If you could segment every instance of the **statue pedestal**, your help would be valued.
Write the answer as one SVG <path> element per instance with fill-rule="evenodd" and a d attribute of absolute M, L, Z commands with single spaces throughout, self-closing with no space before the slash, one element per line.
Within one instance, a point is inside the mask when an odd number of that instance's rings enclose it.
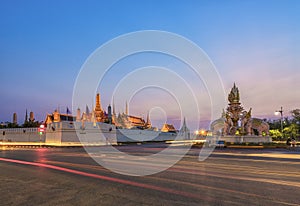
<path fill-rule="evenodd" d="M 272 137 L 268 136 L 257 136 L 253 135 L 245 136 L 240 136 L 227 135 L 223 136 L 220 136 L 220 140 L 222 140 L 226 142 L 239 143 L 271 143 L 272 141 Z"/>

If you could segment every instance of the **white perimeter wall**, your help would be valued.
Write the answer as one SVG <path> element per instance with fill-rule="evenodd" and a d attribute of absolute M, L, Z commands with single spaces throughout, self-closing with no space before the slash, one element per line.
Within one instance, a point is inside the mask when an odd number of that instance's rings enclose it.
<path fill-rule="evenodd" d="M 45 134 L 41 135 L 38 134 L 38 128 L 8 128 L 4 129 L 0 129 L 0 141 L 7 142 L 44 142 L 45 140 Z"/>

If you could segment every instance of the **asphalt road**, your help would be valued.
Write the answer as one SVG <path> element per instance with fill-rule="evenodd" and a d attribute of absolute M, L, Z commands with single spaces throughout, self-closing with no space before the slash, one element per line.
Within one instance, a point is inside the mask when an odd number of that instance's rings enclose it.
<path fill-rule="evenodd" d="M 199 148 L 194 148 L 181 160 L 173 166 L 166 170 L 153 175 L 143 176 L 131 176 L 119 174 L 111 171 L 98 164 L 87 154 L 83 148 L 41 148 L 37 149 L 0 149 L 0 205 L 130 205 L 273 205 L 300 205 L 300 151 L 294 150 L 276 149 L 272 150 L 260 149 L 218 149 L 208 158 L 204 161 L 198 161 Z M 139 145 L 119 146 L 118 149 L 129 154 L 137 156 L 140 160 L 135 163 L 119 155 L 105 155 L 106 161 L 133 167 L 142 162 L 147 155 L 156 153 L 166 146 L 155 144 L 153 145 Z M 149 167 L 155 167 L 156 163 L 152 162 Z"/>

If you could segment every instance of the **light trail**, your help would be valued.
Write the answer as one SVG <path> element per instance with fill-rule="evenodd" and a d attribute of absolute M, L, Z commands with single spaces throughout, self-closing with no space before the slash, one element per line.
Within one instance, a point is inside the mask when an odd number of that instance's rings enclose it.
<path fill-rule="evenodd" d="M 260 153 L 254 154 L 256 153 L 247 154 L 243 154 L 227 153 L 221 153 L 215 152 L 215 154 L 220 155 L 238 156 L 255 157 L 263 157 L 274 158 L 291 159 L 296 159 L 300 160 L 300 154 L 294 154 L 286 153 L 288 154 L 284 153 L 280 154 L 276 153 Z"/>
<path fill-rule="evenodd" d="M 270 197 L 266 197 L 265 195 L 255 194 L 256 193 L 251 193 L 240 191 L 229 189 L 216 187 L 204 185 L 203 184 L 199 185 L 194 183 L 186 182 L 182 182 L 177 180 L 171 179 L 165 179 L 157 177 L 156 178 L 152 178 L 158 180 L 165 181 L 182 184 L 191 186 L 195 187 L 199 187 L 214 191 L 225 192 L 226 192 L 229 194 L 233 193 L 235 194 L 247 196 L 255 198 L 261 198 L 262 200 L 269 201 L 276 203 L 293 206 L 300 206 L 297 204 L 289 203 L 278 200 L 276 200 Z"/>
<path fill-rule="evenodd" d="M 236 180 L 252 181 L 259 182 L 269 183 L 279 185 L 290 186 L 295 187 L 299 187 L 300 189 L 300 183 L 295 182 L 291 181 L 284 181 L 280 180 L 263 178 L 255 177 L 249 177 L 233 175 L 225 175 L 219 172 L 220 173 L 214 172 L 216 173 L 209 173 L 201 171 L 196 171 L 193 169 L 172 168 L 171 168 L 169 168 L 168 171 L 170 171 L 180 173 L 184 173 L 196 175 L 211 176 L 211 177 L 224 178 Z"/>
<path fill-rule="evenodd" d="M 295 165 L 300 165 L 300 162 L 298 161 L 294 162 L 292 161 L 276 160 L 272 160 L 271 158 L 266 160 L 260 159 L 251 159 L 251 157 L 248 158 L 240 159 L 237 158 L 233 160 L 235 161 L 246 162 L 244 161 L 252 162 L 256 162 L 260 163 L 261 162 L 272 163 L 287 164 L 292 165 L 290 164 Z M 210 159 L 228 160 L 227 159 L 229 158 L 221 157 L 210 157 Z M 239 155 L 242 156 L 244 155 Z"/>
<path fill-rule="evenodd" d="M 298 178 L 300 177 L 300 173 L 297 171 L 298 172 L 293 172 L 282 170 L 282 172 L 280 172 L 268 171 L 266 167 L 266 169 L 262 169 L 261 167 L 247 166 L 243 165 L 231 164 L 227 164 L 215 163 L 207 162 L 202 166 L 205 166 L 207 168 L 218 169 L 222 169 L 226 171 L 230 170 L 232 173 L 232 171 L 236 171 L 242 174 L 246 172 L 246 174 L 252 173 L 252 174 L 271 175 L 281 176 L 286 177 L 293 177 Z M 184 169 L 184 167 L 185 169 L 187 164 L 181 166 Z M 264 161 L 264 162 L 269 163 L 269 160 Z M 212 158 L 215 159 L 220 159 L 218 158 Z M 175 167 L 181 167 L 179 166 L 177 166 Z M 183 162 L 180 163 L 183 164 Z"/>
<path fill-rule="evenodd" d="M 201 184 L 200 185 L 195 183 L 180 181 L 172 179 L 168 179 L 157 177 L 146 177 L 154 180 L 165 181 L 173 183 L 181 184 L 197 188 L 199 187 L 214 191 L 224 192 L 237 194 L 246 196 L 251 197 L 259 198 L 281 204 L 288 205 L 296 205 L 298 204 L 289 203 L 274 199 L 263 196 L 263 195 L 252 193 L 240 191 L 224 188 L 209 186 Z M 102 170 L 106 170 L 101 167 L 83 164 L 74 163 L 70 163 L 55 161 L 47 161 L 47 163 L 54 164 L 59 164 L 68 166 L 84 168 L 89 169 Z M 180 167 L 177 167 L 169 169 L 174 172 L 187 173 L 191 173 L 189 169 L 185 169 Z M 219 174 L 205 173 L 192 169 L 193 173 L 193 174 L 211 176 L 218 177 L 221 175 Z M 254 181 L 260 181 L 262 182 L 267 179 L 260 178 L 256 179 L 257 178 L 240 178 L 235 175 L 235 179 Z M 284 185 L 294 186 L 294 183 L 290 184 L 292 183 L 285 181 L 279 181 L 278 185 L 279 184 Z M 274 180 L 268 179 L 267 180 L 266 182 L 276 184 L 275 182 L 278 182 L 278 180 Z M 225 176 L 229 178 L 233 178 L 233 176 L 231 175 L 227 175 Z M 248 168 L 252 167 L 246 166 L 244 167 Z M 227 164 L 227 168 L 229 168 L 228 166 Z"/>
<path fill-rule="evenodd" d="M 282 202 L 276 201 L 266 197 L 258 194 L 250 193 L 239 191 L 223 188 L 214 187 L 201 184 L 200 185 L 195 183 L 185 182 L 172 179 L 167 179 L 159 177 L 155 177 L 147 176 L 148 179 L 158 180 L 161 182 L 165 181 L 180 184 L 182 184 L 194 187 L 195 188 L 199 188 L 197 187 L 208 189 L 215 191 L 226 192 L 253 197 L 271 200 L 271 201 L 279 203 L 283 203 Z M 82 168 L 99 170 L 104 171 L 105 169 L 101 167 L 83 164 L 71 163 L 55 161 L 47 161 L 47 163 L 54 164 L 58 165 L 57 164 L 75 167 L 79 167 Z"/>
<path fill-rule="evenodd" d="M 148 189 L 154 190 L 171 194 L 183 196 L 189 198 L 193 198 L 208 201 L 213 201 L 213 198 L 206 197 L 202 197 L 197 194 L 190 193 L 183 191 L 176 190 L 164 187 L 157 186 L 149 184 L 134 182 L 133 181 L 116 178 L 100 175 L 81 171 L 62 167 L 43 163 L 32 162 L 19 160 L 4 158 L 0 158 L 0 161 L 13 163 L 33 166 L 46 168 L 64 172 L 78 175 L 88 177 L 104 180 L 132 186 Z"/>

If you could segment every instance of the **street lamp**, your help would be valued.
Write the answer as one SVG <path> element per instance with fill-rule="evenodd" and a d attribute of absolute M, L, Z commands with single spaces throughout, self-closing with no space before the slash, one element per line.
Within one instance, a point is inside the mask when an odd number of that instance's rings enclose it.
<path fill-rule="evenodd" d="M 281 128 L 281 132 L 283 132 L 283 107 L 281 107 L 281 109 L 277 111 L 275 111 L 275 115 L 279 115 L 280 113 L 281 119 L 280 117 Z"/>

